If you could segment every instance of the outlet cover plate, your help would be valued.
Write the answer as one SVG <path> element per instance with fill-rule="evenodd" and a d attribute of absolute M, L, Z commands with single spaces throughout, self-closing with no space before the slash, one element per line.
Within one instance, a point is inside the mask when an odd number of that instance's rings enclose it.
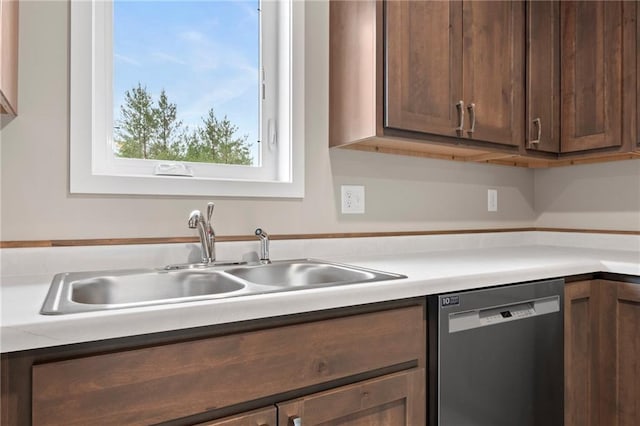
<path fill-rule="evenodd" d="M 365 214 L 365 187 L 362 185 L 341 185 L 341 210 L 342 214 Z"/>
<path fill-rule="evenodd" d="M 497 189 L 488 189 L 487 198 L 487 208 L 488 212 L 497 212 L 498 208 L 498 193 Z"/>

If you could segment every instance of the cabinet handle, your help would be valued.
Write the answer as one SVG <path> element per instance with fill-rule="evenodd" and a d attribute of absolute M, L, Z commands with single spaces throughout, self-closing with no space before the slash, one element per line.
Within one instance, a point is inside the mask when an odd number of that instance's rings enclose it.
<path fill-rule="evenodd" d="M 467 132 L 468 132 L 470 136 L 475 130 L 475 121 L 476 123 L 475 114 L 475 105 L 474 103 L 470 103 L 467 107 L 467 108 L 469 112 L 471 122 L 471 126 Z"/>
<path fill-rule="evenodd" d="M 541 118 L 537 118 L 533 120 L 534 127 L 535 125 L 537 129 L 537 138 L 534 140 L 530 140 L 528 148 L 536 148 L 539 143 L 541 139 L 542 128 L 541 125 Z"/>
<path fill-rule="evenodd" d="M 288 425 L 291 426 L 302 426 L 302 419 L 298 416 L 290 416 L 289 419 Z"/>
<path fill-rule="evenodd" d="M 460 100 L 456 105 L 456 107 L 458 111 L 459 122 L 459 126 L 454 129 L 459 132 L 463 132 L 464 128 L 464 104 L 463 100 Z"/>

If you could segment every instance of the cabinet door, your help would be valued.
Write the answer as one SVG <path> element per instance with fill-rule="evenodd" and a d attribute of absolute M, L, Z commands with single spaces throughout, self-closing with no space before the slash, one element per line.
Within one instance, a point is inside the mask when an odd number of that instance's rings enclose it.
<path fill-rule="evenodd" d="M 621 146 L 623 96 L 622 95 L 623 73 L 622 48 L 623 26 L 623 2 L 613 1 L 560 1 L 562 29 L 561 47 L 562 51 L 561 99 L 562 107 L 562 135 L 561 152 L 572 152 L 611 147 Z"/>
<path fill-rule="evenodd" d="M 560 145 L 560 113 L 559 104 L 560 82 L 560 18 L 558 1 L 529 1 L 527 5 L 527 79 L 526 89 L 527 109 L 526 137 L 527 149 L 558 154 Z"/>
<path fill-rule="evenodd" d="M 524 2 L 518 1 L 497 2 L 493 1 L 463 1 L 463 93 L 468 115 L 468 125 L 465 124 L 465 135 L 476 140 L 515 146 L 520 146 L 524 138 L 524 9 Z"/>
<path fill-rule="evenodd" d="M 591 281 L 583 281 L 567 284 L 565 288 L 564 309 L 565 321 L 564 325 L 565 343 L 564 351 L 565 367 L 565 426 L 598 426 L 597 420 L 599 403 L 597 389 L 597 368 L 598 298 Z"/>
<path fill-rule="evenodd" d="M 449 136 L 462 135 L 456 131 L 462 112 L 456 105 L 462 99 L 462 56 L 461 3 L 457 1 L 448 2 L 434 1 L 389 1 L 384 3 L 386 8 L 386 127 Z"/>
<path fill-rule="evenodd" d="M 197 426 L 276 426 L 276 410 L 275 406 L 272 406 L 250 412 L 237 415 L 209 422 L 196 425 Z"/>
<path fill-rule="evenodd" d="M 601 406 L 600 424 L 615 426 L 637 426 L 640 416 L 640 284 L 636 284 L 617 282 L 601 281 L 603 294 L 601 325 L 602 333 L 600 350 L 601 358 L 600 362 Z"/>
<path fill-rule="evenodd" d="M 599 425 L 616 426 L 635 426 L 640 416 L 640 324 L 640 284 L 596 280 L 567 284 L 565 291 L 565 426 Z"/>
<path fill-rule="evenodd" d="M 294 419 L 299 419 L 302 426 L 321 425 L 325 426 L 338 425 L 362 426 L 369 425 L 402 426 L 424 425 L 426 417 L 426 405 L 425 392 L 426 382 L 424 369 L 416 369 L 362 382 L 309 396 L 300 399 L 278 404 L 278 426 L 294 426 Z"/>

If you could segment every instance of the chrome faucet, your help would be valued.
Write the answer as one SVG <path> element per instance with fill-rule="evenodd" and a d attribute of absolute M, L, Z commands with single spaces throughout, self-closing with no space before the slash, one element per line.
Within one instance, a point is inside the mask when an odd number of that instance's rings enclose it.
<path fill-rule="evenodd" d="M 260 263 L 271 263 L 269 256 L 269 235 L 264 231 L 260 228 L 255 229 L 255 234 L 260 240 L 261 244 Z"/>
<path fill-rule="evenodd" d="M 207 205 L 207 216 L 205 219 L 199 210 L 192 211 L 189 217 L 188 224 L 189 228 L 198 230 L 198 232 L 202 248 L 202 263 L 207 264 L 214 262 L 216 260 L 215 249 L 215 232 L 214 232 L 211 219 L 213 214 L 214 207 L 214 203 L 210 202 Z"/>

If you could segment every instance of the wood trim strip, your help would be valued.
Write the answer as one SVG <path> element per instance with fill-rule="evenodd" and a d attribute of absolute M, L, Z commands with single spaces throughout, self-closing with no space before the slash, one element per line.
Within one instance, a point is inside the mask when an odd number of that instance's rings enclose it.
<path fill-rule="evenodd" d="M 490 233 L 523 232 L 557 232 L 620 235 L 640 235 L 640 231 L 624 230 L 584 229 L 533 227 L 525 227 L 521 228 L 473 229 L 451 230 L 404 231 L 345 233 L 292 234 L 271 235 L 271 240 L 329 239 L 336 238 L 355 238 L 378 237 L 448 235 Z M 159 237 L 155 238 L 122 238 L 98 239 L 49 240 L 0 241 L 0 248 L 26 248 L 49 247 L 94 246 L 101 245 L 133 245 L 156 244 L 189 243 L 196 243 L 200 240 L 196 237 Z M 256 237 L 252 235 L 237 235 L 235 236 L 217 236 L 217 242 L 255 241 Z"/>

